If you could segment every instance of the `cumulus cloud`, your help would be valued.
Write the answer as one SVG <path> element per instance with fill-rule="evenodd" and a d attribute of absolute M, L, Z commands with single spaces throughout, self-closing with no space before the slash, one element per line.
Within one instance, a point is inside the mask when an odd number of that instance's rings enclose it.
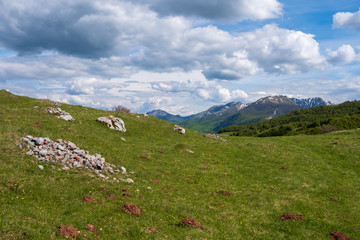
<path fill-rule="evenodd" d="M 346 64 L 351 62 L 355 60 L 356 56 L 356 54 L 352 46 L 348 45 L 342 45 L 338 50 L 334 51 L 327 49 L 328 56 L 327 58 L 328 62 L 336 64 Z"/>
<path fill-rule="evenodd" d="M 238 89 L 231 91 L 228 89 L 216 84 L 216 82 L 212 81 L 204 81 L 188 80 L 187 81 L 160 83 L 153 83 L 152 88 L 159 91 L 176 93 L 181 92 L 187 92 L 200 98 L 204 100 L 215 102 L 225 102 L 242 99 L 246 99 L 248 96 L 243 90 Z"/>
<path fill-rule="evenodd" d="M 282 4 L 275 0 L 224 0 L 220 1 L 216 0 L 184 0 L 180 1 L 176 0 L 149 0 L 151 8 L 162 15 L 178 15 L 189 16 L 213 20 L 218 20 L 228 22 L 235 22 L 247 19 L 252 20 L 261 20 L 275 18 L 279 17 L 282 13 Z"/>
<path fill-rule="evenodd" d="M 336 28 L 349 28 L 355 30 L 360 30 L 360 10 L 354 13 L 348 12 L 339 12 L 334 15 L 333 16 L 333 27 Z"/>

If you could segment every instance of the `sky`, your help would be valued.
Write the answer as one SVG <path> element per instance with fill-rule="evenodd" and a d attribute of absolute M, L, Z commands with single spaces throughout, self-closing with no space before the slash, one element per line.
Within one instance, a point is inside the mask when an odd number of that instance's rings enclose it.
<path fill-rule="evenodd" d="M 262 97 L 273 95 L 285 95 L 298 98 L 321 97 L 337 104 L 349 100 L 360 100 L 360 2 L 356 0 L 305 0 L 301 1 L 285 0 L 73 0 L 0 0 L 0 89 L 5 89 L 15 94 L 102 109 L 110 109 L 114 106 L 122 105 L 140 114 L 159 108 L 173 114 L 188 115 L 202 111 L 212 106 L 232 102 L 252 102 Z"/>

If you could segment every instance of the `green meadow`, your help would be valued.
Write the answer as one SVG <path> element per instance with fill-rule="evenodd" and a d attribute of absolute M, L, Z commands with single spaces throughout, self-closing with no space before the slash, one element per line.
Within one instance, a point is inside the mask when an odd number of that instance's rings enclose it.
<path fill-rule="evenodd" d="M 76 239 L 266 239 L 330 239 L 329 232 L 341 232 L 353 239 L 360 239 L 360 130 L 352 130 L 312 136 L 304 135 L 261 138 L 223 136 L 227 142 L 206 138 L 202 134 L 186 129 L 186 136 L 173 131 L 174 124 L 139 114 L 104 111 L 72 105 L 62 104 L 61 109 L 70 113 L 77 120 L 67 122 L 45 112 L 46 107 L 52 106 L 50 101 L 17 96 L 1 90 L 0 98 L 0 239 L 65 239 L 56 231 L 59 225 L 69 225 L 76 228 L 81 232 Z M 60 164 L 40 163 L 32 156 L 27 155 L 21 138 L 26 135 L 71 141 L 92 154 L 100 153 L 109 163 L 124 167 L 134 175 L 112 174 L 106 182 L 87 169 L 61 170 Z M 124 120 L 127 129 L 126 133 L 113 131 L 95 120 L 99 117 L 111 114 Z M 129 215 L 120 207 L 126 203 L 136 204 L 145 214 L 139 216 Z M 305 221 L 284 221 L 278 217 L 286 213 L 301 214 Z M 202 224 L 202 228 L 183 226 L 178 223 L 185 218 L 193 218 Z M 133 184 L 111 180 L 120 177 L 134 179 Z M 98 229 L 94 233 L 85 229 L 86 224 L 92 224 Z M 83 196 L 91 196 L 98 201 L 93 203 L 83 201 Z M 123 196 L 123 189 L 129 189 L 130 198 Z M 230 195 L 220 194 L 221 189 L 227 191 Z M 157 228 L 156 232 L 148 232 L 148 228 Z M 118 198 L 109 198 L 108 194 L 114 194 Z M 43 170 L 39 169 L 40 164 L 44 166 Z"/>

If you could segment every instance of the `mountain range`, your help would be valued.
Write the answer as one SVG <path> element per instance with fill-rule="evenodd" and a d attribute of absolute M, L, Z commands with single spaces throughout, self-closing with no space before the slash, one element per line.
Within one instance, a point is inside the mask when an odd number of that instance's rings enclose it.
<path fill-rule="evenodd" d="M 318 97 L 314 98 L 301 99 L 291 98 L 279 95 L 280 96 L 270 96 L 262 98 L 252 103 L 231 102 L 224 105 L 218 105 L 210 107 L 208 110 L 188 116 L 173 115 L 162 110 L 154 110 L 147 113 L 147 114 L 163 120 L 175 123 L 188 128 L 203 132 L 216 132 L 220 129 L 228 126 L 253 124 L 264 120 L 269 119 L 303 108 L 309 108 L 321 105 L 334 105 L 330 102 Z"/>

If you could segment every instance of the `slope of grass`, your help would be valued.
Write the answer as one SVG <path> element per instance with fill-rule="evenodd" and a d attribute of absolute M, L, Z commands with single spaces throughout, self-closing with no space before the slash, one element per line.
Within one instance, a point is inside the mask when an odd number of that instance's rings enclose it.
<path fill-rule="evenodd" d="M 187 129 L 185 137 L 173 131 L 173 124 L 150 117 L 140 115 L 110 112 L 64 104 L 60 107 L 71 114 L 77 121 L 67 123 L 48 114 L 43 110 L 50 104 L 48 100 L 39 100 L 16 96 L 1 90 L 0 98 L 0 239 L 63 239 L 57 232 L 57 226 L 64 224 L 78 228 L 82 232 L 78 239 L 137 239 L 329 239 L 329 232 L 341 231 L 353 239 L 359 239 L 360 231 L 360 131 L 350 131 L 325 135 L 266 138 L 227 137 L 227 143 L 205 138 L 200 134 Z M 105 157 L 107 162 L 126 167 L 129 172 L 133 171 L 134 184 L 102 180 L 86 169 L 65 171 L 59 170 L 60 166 L 56 164 L 44 164 L 44 170 L 39 169 L 34 157 L 25 155 L 25 150 L 18 147 L 20 136 L 29 135 L 70 140 L 93 154 L 98 153 Z M 112 114 L 123 119 L 128 130 L 125 134 L 111 130 L 96 122 L 96 117 Z M 125 202 L 134 203 L 144 211 L 143 216 L 130 216 L 120 208 Z M 203 229 L 178 226 L 179 221 L 187 216 L 202 222 Z M 305 222 L 292 221 L 286 223 L 277 217 L 287 212 L 303 215 Z M 96 233 L 88 232 L 84 227 L 90 223 L 100 230 Z M 97 203 L 82 202 L 82 196 L 91 196 L 97 199 Z M 122 197 L 122 188 L 130 189 L 131 198 Z M 159 229 L 157 233 L 146 233 L 146 229 L 152 227 Z M 230 191 L 231 196 L 219 194 L 220 189 Z M 109 193 L 117 195 L 117 199 L 106 198 Z M 159 184 L 152 182 L 152 178 L 158 180 Z M 337 202 L 329 201 L 332 196 Z M 190 154 L 185 148 L 195 152 Z"/>

